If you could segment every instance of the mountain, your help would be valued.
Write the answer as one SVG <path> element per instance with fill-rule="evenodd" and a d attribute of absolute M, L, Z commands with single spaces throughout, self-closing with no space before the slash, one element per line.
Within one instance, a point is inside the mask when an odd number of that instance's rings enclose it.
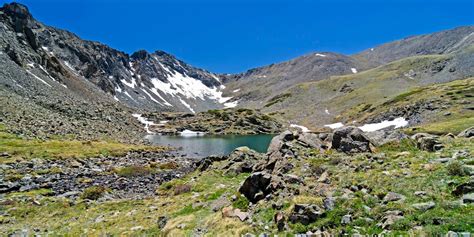
<path fill-rule="evenodd" d="M 328 79 L 332 76 L 349 75 L 380 66 L 394 61 L 413 56 L 428 55 L 434 55 L 454 53 L 471 46 L 474 42 L 474 26 L 467 26 L 430 34 L 410 37 L 371 48 L 354 55 L 346 55 L 324 52 L 313 53 L 306 55 L 284 62 L 270 65 L 250 70 L 244 73 L 233 75 L 226 75 L 225 78 L 227 88 L 226 92 L 233 95 L 235 100 L 239 100 L 239 106 L 258 108 L 265 108 L 266 104 L 285 92 L 288 87 L 294 86 L 300 83 L 313 82 Z"/>
<path fill-rule="evenodd" d="M 2 40 L 0 46 L 13 62 L 24 71 L 30 71 L 30 75 L 46 86 L 57 83 L 65 85 L 70 91 L 75 92 L 83 88 L 68 87 L 72 80 L 76 81 L 82 80 L 90 82 L 114 99 L 129 107 L 152 110 L 175 111 L 183 111 L 192 112 L 224 107 L 229 98 L 223 97 L 221 90 L 225 87 L 216 75 L 205 70 L 193 67 L 162 51 L 151 53 L 144 51 L 139 51 L 129 55 L 100 43 L 81 39 L 72 33 L 44 25 L 33 18 L 26 7 L 20 4 L 12 3 L 1 8 Z"/>
<path fill-rule="evenodd" d="M 127 139 L 136 138 L 143 131 L 142 124 L 132 117 L 132 113 L 157 112 L 182 112 L 193 113 L 215 109 L 235 107 L 259 109 L 263 112 L 278 116 L 287 121 L 311 127 L 317 127 L 328 123 L 353 121 L 355 113 L 361 116 L 357 122 L 380 120 L 384 117 L 371 114 L 373 118 L 361 115 L 361 108 L 373 110 L 400 94 L 413 90 L 417 87 L 474 77 L 473 47 L 474 43 L 474 27 L 470 26 L 429 34 L 411 37 L 388 43 L 351 55 L 328 52 L 315 52 L 288 61 L 252 69 L 238 74 L 216 74 L 190 65 L 163 51 L 149 52 L 142 50 L 129 55 L 100 43 L 81 39 L 72 33 L 44 25 L 33 18 L 26 6 L 16 3 L 3 5 L 0 11 L 0 97 L 8 106 L 2 106 L 0 112 L 3 122 L 17 129 L 20 134 L 34 133 L 34 135 L 61 134 L 77 134 L 81 137 L 95 137 L 91 134 L 113 135 Z"/>

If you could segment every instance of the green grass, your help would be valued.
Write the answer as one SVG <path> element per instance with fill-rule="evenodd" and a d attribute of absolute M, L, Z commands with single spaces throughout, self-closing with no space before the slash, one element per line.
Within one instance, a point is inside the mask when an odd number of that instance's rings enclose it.
<path fill-rule="evenodd" d="M 444 121 L 437 122 L 425 124 L 424 125 L 406 129 L 406 132 L 412 134 L 418 132 L 424 132 L 434 134 L 441 135 L 449 133 L 457 134 L 466 129 L 470 127 L 474 126 L 474 117 L 465 117 L 461 118 L 453 119 L 448 119 Z"/>
<path fill-rule="evenodd" d="M 153 150 L 157 151 L 165 149 L 162 147 L 156 147 L 141 145 L 126 144 L 112 141 L 83 141 L 64 139 L 45 140 L 35 139 L 28 139 L 6 132 L 4 126 L 0 124 L 0 153 L 5 152 L 9 153 L 13 157 L 7 158 L 0 158 L 0 163 L 13 160 L 16 158 L 26 159 L 37 158 L 45 158 L 49 159 L 62 158 L 81 158 L 92 157 L 102 155 L 109 155 L 116 156 L 123 155 L 132 150 Z"/>

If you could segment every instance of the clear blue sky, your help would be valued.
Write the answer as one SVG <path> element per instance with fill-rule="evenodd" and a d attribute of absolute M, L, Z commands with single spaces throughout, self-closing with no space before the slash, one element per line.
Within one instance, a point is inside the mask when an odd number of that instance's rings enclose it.
<path fill-rule="evenodd" d="M 130 53 L 140 49 L 166 51 L 193 65 L 215 72 L 240 72 L 252 68 L 286 60 L 314 51 L 332 51 L 349 54 L 354 53 L 378 44 L 416 34 L 428 33 L 464 25 L 474 25 L 474 0 L 379 0 L 352 1 L 346 0 L 294 1 L 272 0 L 201 0 L 162 0 L 18 0 L 27 5 L 35 17 L 46 24 L 71 31 L 85 39 L 99 41 L 117 49 Z M 1 4 L 10 1 L 0 0 Z"/>

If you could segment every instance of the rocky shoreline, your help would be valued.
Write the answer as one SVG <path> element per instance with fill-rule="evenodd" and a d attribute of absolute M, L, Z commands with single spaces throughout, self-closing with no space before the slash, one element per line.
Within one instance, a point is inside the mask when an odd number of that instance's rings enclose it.
<path fill-rule="evenodd" d="M 245 109 L 225 109 L 221 110 L 211 110 L 194 114 L 186 113 L 148 113 L 141 115 L 153 122 L 153 125 L 149 126 L 149 130 L 156 133 L 172 135 L 176 135 L 185 130 L 197 131 L 209 134 L 237 134 L 241 135 L 260 134 L 275 134 L 280 133 L 283 129 L 282 123 L 276 119 L 257 110 Z"/>

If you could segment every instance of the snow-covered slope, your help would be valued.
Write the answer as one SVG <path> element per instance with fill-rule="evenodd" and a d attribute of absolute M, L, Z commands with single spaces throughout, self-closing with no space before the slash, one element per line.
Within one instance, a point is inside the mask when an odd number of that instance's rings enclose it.
<path fill-rule="evenodd" d="M 225 88 L 218 76 L 205 70 L 193 67 L 167 53 L 160 51 L 153 52 L 139 51 L 131 55 L 119 51 L 97 42 L 83 40 L 69 32 L 44 25 L 34 19 L 25 6 L 15 3 L 4 5 L 0 10 L 0 52 L 4 53 L 27 73 L 45 85 L 50 86 L 55 81 L 74 93 L 79 90 L 75 87 L 67 87 L 67 82 L 84 80 L 92 83 L 106 93 L 112 99 L 133 108 L 167 111 L 181 111 L 194 112 L 218 108 L 231 107 L 237 104 L 232 98 L 224 96 L 222 90 Z"/>

